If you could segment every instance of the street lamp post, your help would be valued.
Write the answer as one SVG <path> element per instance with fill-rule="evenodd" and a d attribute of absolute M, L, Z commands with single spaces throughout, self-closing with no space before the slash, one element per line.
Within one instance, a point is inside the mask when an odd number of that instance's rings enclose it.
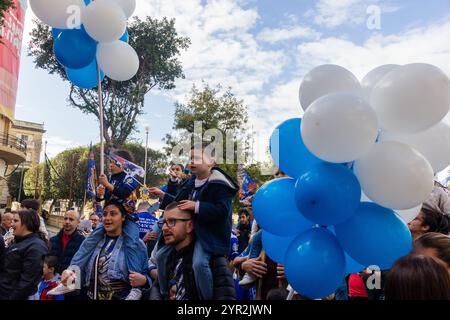
<path fill-rule="evenodd" d="M 18 202 L 21 202 L 21 197 L 23 181 L 24 169 L 23 162 L 21 165 L 21 171 L 19 187 L 18 195 L 17 200 L 18 198 Z"/>
<path fill-rule="evenodd" d="M 148 142 L 149 128 L 147 125 L 145 128 L 146 133 L 146 137 L 145 154 L 144 171 L 144 187 L 146 184 L 147 166 L 148 156 Z"/>

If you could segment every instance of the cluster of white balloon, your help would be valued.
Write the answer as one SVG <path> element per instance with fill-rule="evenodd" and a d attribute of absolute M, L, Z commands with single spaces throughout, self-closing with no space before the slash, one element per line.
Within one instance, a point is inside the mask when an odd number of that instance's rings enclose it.
<path fill-rule="evenodd" d="M 128 43 L 128 34 L 126 29 L 127 19 L 131 17 L 136 7 L 136 0 L 30 0 L 30 6 L 37 17 L 43 22 L 52 27 L 55 40 L 55 53 L 58 61 L 65 66 L 69 79 L 76 85 L 86 88 L 92 87 L 92 81 L 84 78 L 91 75 L 88 71 L 96 68 L 81 70 L 97 63 L 102 72 L 112 80 L 121 81 L 126 81 L 134 77 L 139 68 L 139 59 L 137 53 Z"/>
<path fill-rule="evenodd" d="M 301 83 L 299 95 L 301 105 L 305 112 L 301 124 L 301 136 L 306 147 L 318 158 L 333 163 L 346 163 L 353 162 L 353 170 L 359 181 L 363 191 L 362 200 L 374 202 L 384 207 L 394 209 L 407 222 L 413 220 L 420 210 L 422 204 L 431 194 L 434 184 L 434 174 L 446 168 L 450 163 L 450 128 L 444 119 L 450 109 L 450 80 L 443 71 L 432 65 L 420 63 L 401 65 L 383 65 L 369 72 L 361 82 L 348 70 L 336 65 L 322 65 L 309 72 Z"/>

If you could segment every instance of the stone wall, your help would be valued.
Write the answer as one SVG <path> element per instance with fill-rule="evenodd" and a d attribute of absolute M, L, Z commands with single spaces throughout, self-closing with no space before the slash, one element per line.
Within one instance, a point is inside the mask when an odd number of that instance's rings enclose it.
<path fill-rule="evenodd" d="M 63 227 L 64 221 L 64 217 L 61 215 L 57 215 L 51 214 L 49 218 L 46 222 L 46 224 L 50 226 L 55 228 L 60 229 Z"/>

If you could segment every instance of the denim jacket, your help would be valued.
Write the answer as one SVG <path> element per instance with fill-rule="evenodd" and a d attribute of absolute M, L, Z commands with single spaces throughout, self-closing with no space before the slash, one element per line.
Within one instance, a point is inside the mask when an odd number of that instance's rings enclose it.
<path fill-rule="evenodd" d="M 168 259 L 171 253 L 171 252 L 176 249 L 172 246 L 164 245 L 156 252 L 156 265 L 158 272 L 158 280 L 160 291 L 160 292 L 163 296 L 167 296 L 169 292 L 168 283 L 169 279 L 168 278 L 168 274 L 167 265 Z"/>
<path fill-rule="evenodd" d="M 110 279 L 120 280 L 128 282 L 128 269 L 126 264 L 125 257 L 123 242 L 123 238 L 121 235 L 117 240 L 113 250 L 112 255 L 109 261 L 107 274 Z M 95 264 L 95 260 L 97 256 L 100 252 L 105 243 L 106 239 L 105 237 L 101 242 L 99 242 L 93 253 L 90 258 L 89 262 L 86 267 L 86 271 L 84 284 L 87 285 L 90 283 L 92 272 Z"/>
<path fill-rule="evenodd" d="M 135 223 L 127 221 L 124 226 L 124 231 L 123 236 L 119 237 L 115 246 L 108 271 L 108 276 L 113 279 L 124 279 L 128 280 L 129 271 L 134 271 L 142 274 L 146 276 L 150 285 L 152 280 L 148 275 L 148 254 L 144 243 L 139 238 L 139 243 L 130 251 L 129 245 L 126 244 L 126 238 L 130 236 L 126 231 L 128 231 L 135 226 Z M 105 232 L 102 224 L 95 229 L 93 233 L 87 237 L 71 261 L 71 265 L 75 265 L 79 267 L 81 271 L 81 277 L 83 285 L 89 284 L 89 280 L 95 260 L 105 242 Z"/>

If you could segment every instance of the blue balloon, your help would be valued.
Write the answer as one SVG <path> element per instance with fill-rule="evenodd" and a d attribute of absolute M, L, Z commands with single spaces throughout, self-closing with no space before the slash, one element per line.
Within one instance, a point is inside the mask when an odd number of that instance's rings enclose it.
<path fill-rule="evenodd" d="M 323 162 L 309 151 L 303 142 L 300 130 L 301 122 L 301 118 L 293 118 L 281 123 L 273 132 L 270 139 L 270 153 L 276 165 L 289 176 L 294 178 L 298 178 L 316 164 Z"/>
<path fill-rule="evenodd" d="M 97 42 L 89 36 L 83 28 L 78 29 L 65 30 L 54 40 L 54 50 L 57 60 L 66 67 L 72 69 L 80 69 L 87 66 L 95 59 L 97 47 Z"/>
<path fill-rule="evenodd" d="M 64 31 L 63 29 L 53 28 L 51 30 L 54 40 L 55 39 Z"/>
<path fill-rule="evenodd" d="M 293 236 L 283 237 L 278 236 L 270 233 L 263 229 L 262 234 L 262 241 L 263 247 L 267 255 L 274 261 L 280 264 L 284 264 L 285 255 L 288 248 L 291 242 L 295 239 L 297 235 Z"/>
<path fill-rule="evenodd" d="M 336 235 L 345 251 L 357 262 L 365 266 L 375 265 L 382 269 L 389 269 L 396 260 L 409 253 L 412 247 L 412 237 L 407 225 L 393 210 L 379 206 L 378 204 L 367 202 L 362 202 L 356 213 L 348 220 L 341 224 L 335 226 Z"/>
<path fill-rule="evenodd" d="M 127 43 L 129 42 L 129 34 L 127 29 L 124 34 L 123 34 L 119 40 Z"/>
<path fill-rule="evenodd" d="M 345 271 L 346 275 L 360 272 L 367 268 L 354 260 L 353 258 L 349 256 L 347 252 L 344 250 L 346 265 Z M 336 234 L 334 226 L 329 226 L 326 228 L 336 236 Z"/>
<path fill-rule="evenodd" d="M 259 188 L 252 203 L 253 213 L 258 224 L 266 231 L 279 236 L 290 236 L 297 235 L 303 231 L 313 226 L 313 223 L 304 218 L 296 207 L 294 195 L 295 180 L 290 178 L 282 178 L 270 181 Z"/>
<path fill-rule="evenodd" d="M 348 219 L 355 213 L 359 206 L 361 197 L 361 188 L 358 180 L 351 170 L 342 165 L 323 162 L 317 164 L 299 178 L 296 183 L 295 190 L 296 204 L 301 213 L 309 220 L 321 225 L 333 225 L 341 223 Z"/>
<path fill-rule="evenodd" d="M 336 238 L 330 231 L 324 228 L 314 228 L 304 232 L 295 238 L 290 245 L 286 253 L 285 260 L 285 271 L 287 279 L 290 284 L 299 294 L 307 297 L 313 299 L 323 298 L 335 292 L 345 275 L 345 257 L 344 252 Z"/>
<path fill-rule="evenodd" d="M 98 62 L 94 58 L 93 62 L 86 67 L 81 69 L 72 69 L 66 68 L 66 73 L 69 80 L 75 85 L 83 89 L 89 89 L 93 88 L 98 87 L 97 63 Z M 100 75 L 102 81 L 105 75 L 101 70 Z"/>
<path fill-rule="evenodd" d="M 345 255 L 346 265 L 346 274 L 352 274 L 361 272 L 365 269 L 368 268 L 357 262 L 344 251 Z"/>
<path fill-rule="evenodd" d="M 353 258 L 349 256 L 347 252 L 344 251 L 346 264 L 345 273 L 347 274 L 351 274 L 360 272 L 367 268 L 354 260 Z M 330 226 L 326 228 L 335 235 L 336 235 L 335 229 L 334 226 Z"/>
<path fill-rule="evenodd" d="M 91 0 L 84 0 L 84 2 L 86 6 L 90 4 L 91 2 Z"/>

